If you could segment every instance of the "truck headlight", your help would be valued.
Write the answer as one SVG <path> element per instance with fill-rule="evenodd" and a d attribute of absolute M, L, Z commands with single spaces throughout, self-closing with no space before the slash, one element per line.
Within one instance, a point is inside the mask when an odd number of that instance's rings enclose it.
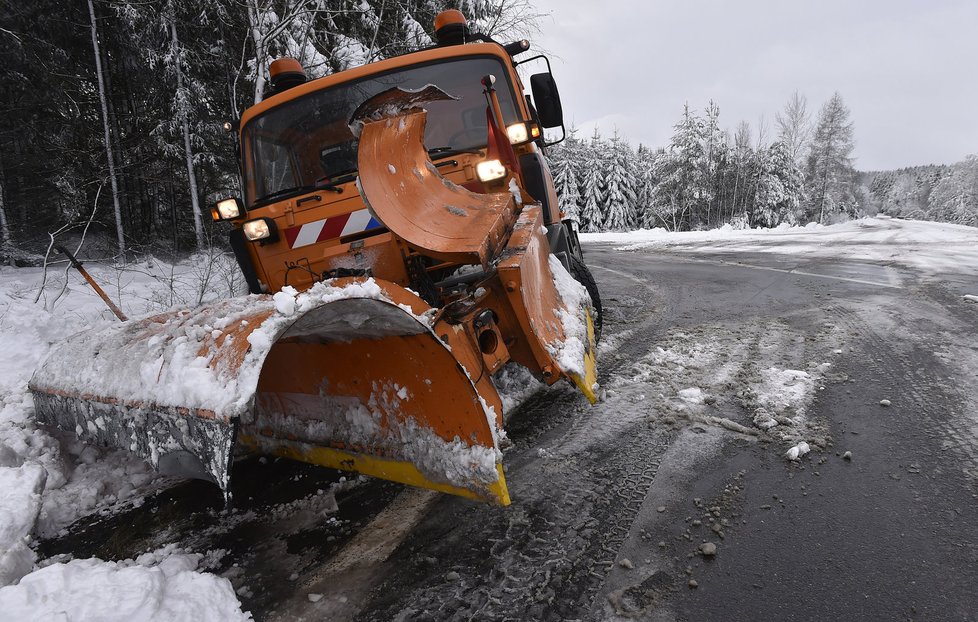
<path fill-rule="evenodd" d="M 511 144 L 516 145 L 524 143 L 530 140 L 534 140 L 540 137 L 540 130 L 536 123 L 530 122 L 521 122 L 507 126 L 507 134 Z"/>
<path fill-rule="evenodd" d="M 239 217 L 244 213 L 244 209 L 240 199 L 236 197 L 232 197 L 217 201 L 212 211 L 212 216 L 213 220 L 218 221 L 235 219 Z"/>
<path fill-rule="evenodd" d="M 506 175 L 506 169 L 499 159 L 482 161 L 477 164 L 476 169 L 477 175 L 482 182 L 487 182 L 501 178 Z"/>
<path fill-rule="evenodd" d="M 277 233 L 277 229 L 273 221 L 269 218 L 261 218 L 245 222 L 242 227 L 246 239 L 250 241 L 261 241 L 263 244 L 276 241 L 278 237 Z"/>

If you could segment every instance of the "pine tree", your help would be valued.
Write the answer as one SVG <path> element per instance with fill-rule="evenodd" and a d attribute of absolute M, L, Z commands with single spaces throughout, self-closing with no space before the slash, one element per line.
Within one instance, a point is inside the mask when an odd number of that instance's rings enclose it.
<path fill-rule="evenodd" d="M 608 147 L 607 175 L 605 183 L 606 190 L 605 194 L 607 207 L 603 224 L 603 229 L 609 231 L 623 231 L 632 229 L 636 227 L 635 188 L 634 155 L 626 141 L 619 134 L 616 128 Z"/>
<path fill-rule="evenodd" d="M 722 168 L 725 162 L 726 141 L 723 133 L 719 126 L 719 108 L 715 102 L 711 100 L 705 110 L 703 129 L 703 149 L 704 153 L 703 170 L 705 191 L 701 201 L 701 207 L 705 207 L 705 213 L 701 213 L 698 219 L 708 228 L 717 220 L 720 214 L 714 214 L 715 205 L 719 190 Z"/>
<path fill-rule="evenodd" d="M 751 226 L 773 227 L 783 223 L 794 224 L 801 201 L 803 190 L 803 182 L 801 173 L 793 159 L 787 146 L 780 142 L 775 142 L 768 149 L 758 152 L 757 164 L 757 176 L 755 198 L 749 214 L 749 222 Z"/>
<path fill-rule="evenodd" d="M 581 183 L 581 230 L 587 232 L 597 232 L 602 230 L 605 221 L 606 205 L 606 190 L 605 183 L 606 161 L 605 155 L 606 149 L 605 143 L 601 139 L 596 127 L 592 138 L 583 153 L 584 173 Z"/>
<path fill-rule="evenodd" d="M 655 153 L 640 143 L 636 156 L 636 210 L 637 226 L 647 229 L 652 229 L 660 225 L 652 208 L 654 189 L 657 183 L 657 179 L 655 175 L 656 163 L 657 158 L 661 155 L 661 151 Z"/>
<path fill-rule="evenodd" d="M 710 196 L 710 190 L 705 173 L 709 167 L 705 164 L 703 121 L 690 109 L 687 103 L 684 109 L 683 118 L 676 126 L 668 151 L 659 161 L 655 173 L 659 181 L 653 194 L 652 206 L 657 217 L 671 230 L 689 229 L 694 219 L 694 215 Z"/>
<path fill-rule="evenodd" d="M 553 175 L 555 188 L 558 198 L 558 205 L 563 218 L 572 220 L 579 223 L 581 199 L 580 186 L 576 170 L 579 166 L 579 161 L 581 154 L 581 145 L 576 136 L 576 128 L 571 128 L 564 142 L 551 149 L 548 157 Z"/>

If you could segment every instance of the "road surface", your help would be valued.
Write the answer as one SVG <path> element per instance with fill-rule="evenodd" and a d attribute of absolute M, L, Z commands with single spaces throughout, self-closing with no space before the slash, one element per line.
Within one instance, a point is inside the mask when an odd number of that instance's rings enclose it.
<path fill-rule="evenodd" d="M 207 555 L 209 568 L 233 581 L 243 605 L 259 620 L 811 620 L 815 619 L 978 620 L 978 350 L 975 343 L 978 305 L 961 297 L 978 292 L 978 279 L 954 274 L 928 278 L 893 264 L 763 253 L 684 253 L 650 249 L 628 252 L 594 243 L 585 252 L 604 299 L 605 317 L 599 364 L 604 400 L 593 408 L 570 387 L 556 386 L 533 394 L 509 419 L 505 466 L 513 504 L 501 509 L 374 480 L 340 481 L 342 473 L 281 461 L 251 460 L 235 467 L 237 508 L 225 514 L 212 487 L 199 482 L 180 483 L 126 511 L 80 521 L 58 538 L 41 543 L 41 554 L 122 559 L 171 543 Z M 784 453 L 803 440 L 812 451 L 791 462 Z"/>

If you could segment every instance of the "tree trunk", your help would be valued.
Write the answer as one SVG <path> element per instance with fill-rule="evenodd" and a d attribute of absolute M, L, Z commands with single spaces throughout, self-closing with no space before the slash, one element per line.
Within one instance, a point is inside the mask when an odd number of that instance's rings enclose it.
<path fill-rule="evenodd" d="M 171 38 L 172 46 L 171 53 L 173 57 L 177 83 L 177 100 L 184 142 L 185 155 L 189 184 L 189 189 L 197 247 L 202 250 L 205 243 L 199 202 L 197 182 L 193 160 L 193 155 L 187 108 L 189 104 L 183 88 L 183 79 L 179 44 L 176 27 L 175 20 L 171 12 L 170 21 Z"/>
<path fill-rule="evenodd" d="M 258 21 L 257 0 L 253 0 L 248 6 L 248 15 L 251 34 L 255 48 L 255 69 L 256 73 L 255 77 L 254 104 L 261 103 L 265 82 L 265 68 L 266 58 L 264 40 Z"/>
<path fill-rule="evenodd" d="M 2 234 L 2 240 L 5 246 L 11 242 L 11 237 L 9 225 L 6 213 L 3 179 L 0 175 L 0 234 Z"/>
<path fill-rule="evenodd" d="M 98 37 L 95 13 L 92 0 L 87 0 L 91 24 L 91 33 L 99 91 L 103 122 L 105 145 L 112 193 L 118 245 L 122 263 L 126 261 L 126 249 L 121 212 L 118 195 L 118 186 L 115 171 L 114 157 L 112 152 L 108 111 Z"/>

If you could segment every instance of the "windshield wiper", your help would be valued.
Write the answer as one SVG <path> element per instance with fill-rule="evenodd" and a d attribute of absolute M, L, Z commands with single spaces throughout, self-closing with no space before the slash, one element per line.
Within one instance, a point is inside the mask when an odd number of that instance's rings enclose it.
<path fill-rule="evenodd" d="M 282 189 L 265 195 L 255 201 L 255 205 L 263 204 L 278 198 L 284 198 L 315 191 L 317 186 L 310 186 L 304 185 L 300 186 Z"/>

